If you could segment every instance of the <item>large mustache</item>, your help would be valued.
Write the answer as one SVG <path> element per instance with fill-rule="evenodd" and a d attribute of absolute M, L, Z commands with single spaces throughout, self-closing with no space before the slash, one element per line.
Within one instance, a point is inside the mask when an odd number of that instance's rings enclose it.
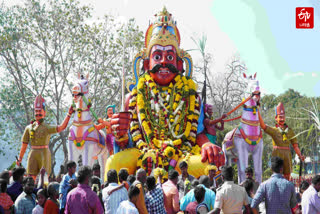
<path fill-rule="evenodd" d="M 35 116 L 37 117 L 42 116 L 44 115 L 40 114 L 36 114 Z"/>
<path fill-rule="evenodd" d="M 164 66 L 161 65 L 161 64 L 158 64 L 154 65 L 152 69 L 150 71 L 151 73 L 155 73 L 159 71 L 160 68 L 167 68 L 173 73 L 178 73 L 179 71 L 175 66 L 171 64 L 167 64 Z"/>

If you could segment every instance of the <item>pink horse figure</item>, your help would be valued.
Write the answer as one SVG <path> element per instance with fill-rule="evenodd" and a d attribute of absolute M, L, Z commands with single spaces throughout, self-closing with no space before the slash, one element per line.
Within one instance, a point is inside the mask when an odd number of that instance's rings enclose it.
<path fill-rule="evenodd" d="M 104 124 L 94 125 L 90 112 L 90 103 L 88 102 L 89 82 L 88 80 L 89 74 L 86 75 L 86 78 L 78 72 L 78 79 L 77 83 L 73 86 L 72 90 L 72 94 L 74 102 L 76 106 L 76 111 L 74 115 L 74 119 L 69 133 L 68 156 L 68 160 L 78 161 L 81 154 L 82 156 L 82 164 L 92 166 L 97 159 L 99 163 L 101 170 L 101 175 L 104 175 L 104 169 L 105 163 L 109 155 L 109 153 L 106 146 L 105 135 L 100 129 L 105 128 Z"/>
<path fill-rule="evenodd" d="M 241 183 L 245 180 L 245 170 L 248 166 L 248 156 L 250 152 L 252 155 L 254 165 L 255 177 L 257 182 L 261 183 L 262 179 L 262 161 L 263 145 L 262 132 L 259 126 L 258 109 L 257 107 L 259 103 L 260 99 L 260 92 L 259 83 L 256 79 L 256 74 L 247 78 L 246 74 L 243 74 L 244 78 L 247 80 L 248 84 L 246 92 L 250 97 L 244 104 L 240 125 L 232 131 L 227 133 L 224 140 L 222 147 L 224 153 L 226 157 L 226 164 L 231 166 L 233 158 L 237 160 L 238 172 L 238 182 Z"/>

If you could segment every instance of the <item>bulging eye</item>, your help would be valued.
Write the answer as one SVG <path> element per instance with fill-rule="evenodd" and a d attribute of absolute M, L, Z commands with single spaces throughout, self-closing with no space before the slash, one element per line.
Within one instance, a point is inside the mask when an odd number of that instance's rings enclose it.
<path fill-rule="evenodd" d="M 168 55 L 167 58 L 170 62 L 171 61 L 175 58 L 171 55 Z"/>
<path fill-rule="evenodd" d="M 161 56 L 157 54 L 155 56 L 154 54 L 154 58 L 153 56 L 154 60 L 158 60 L 157 61 L 161 59 Z"/>

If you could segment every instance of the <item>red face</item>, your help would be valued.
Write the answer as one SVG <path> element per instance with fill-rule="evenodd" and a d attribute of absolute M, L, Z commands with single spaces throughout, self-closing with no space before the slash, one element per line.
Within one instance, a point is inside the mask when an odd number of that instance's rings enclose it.
<path fill-rule="evenodd" d="M 38 122 L 41 118 L 42 119 L 45 117 L 46 113 L 43 109 L 39 110 L 35 110 L 34 114 L 35 112 L 35 118 Z"/>
<path fill-rule="evenodd" d="M 107 116 L 108 118 L 112 118 L 113 112 L 113 108 L 108 108 L 107 111 Z"/>
<path fill-rule="evenodd" d="M 161 67 L 154 73 L 150 72 L 150 76 L 154 79 L 154 81 L 160 85 L 164 86 L 169 85 L 171 81 L 175 78 L 178 73 L 173 73 L 169 68 L 165 67 L 170 64 L 176 68 L 177 68 L 177 53 L 175 47 L 171 46 L 171 45 L 163 47 L 163 46 L 158 45 L 154 45 L 151 50 L 149 58 L 150 58 L 149 65 L 148 64 L 147 68 L 149 71 L 153 69 L 155 65 L 161 65 Z"/>
<path fill-rule="evenodd" d="M 283 126 L 284 126 L 285 122 L 285 115 L 279 115 L 275 116 L 275 119 L 278 125 Z"/>

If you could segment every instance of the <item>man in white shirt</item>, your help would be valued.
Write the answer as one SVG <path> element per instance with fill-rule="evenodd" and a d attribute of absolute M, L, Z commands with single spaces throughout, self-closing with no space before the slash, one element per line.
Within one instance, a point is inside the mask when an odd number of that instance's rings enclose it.
<path fill-rule="evenodd" d="M 307 190 L 303 192 L 301 204 L 302 208 L 302 213 L 305 214 L 313 213 L 316 214 L 320 214 L 320 198 L 318 194 L 320 190 L 320 175 L 316 175 L 312 180 L 312 184 L 309 186 Z"/>
<path fill-rule="evenodd" d="M 117 209 L 122 201 L 128 200 L 128 193 L 125 187 L 124 186 L 119 188 L 118 181 L 118 176 L 116 170 L 112 169 L 108 171 L 107 176 L 107 180 L 109 185 L 105 188 L 103 189 L 102 194 L 102 199 L 104 203 L 105 211 L 106 214 L 116 214 Z"/>
<path fill-rule="evenodd" d="M 117 214 L 139 214 L 138 210 L 135 206 L 135 204 L 138 199 L 138 198 L 140 191 L 138 187 L 134 186 L 130 186 L 128 191 L 129 199 L 130 200 L 122 201 L 120 204 L 120 205 L 117 210 Z"/>

